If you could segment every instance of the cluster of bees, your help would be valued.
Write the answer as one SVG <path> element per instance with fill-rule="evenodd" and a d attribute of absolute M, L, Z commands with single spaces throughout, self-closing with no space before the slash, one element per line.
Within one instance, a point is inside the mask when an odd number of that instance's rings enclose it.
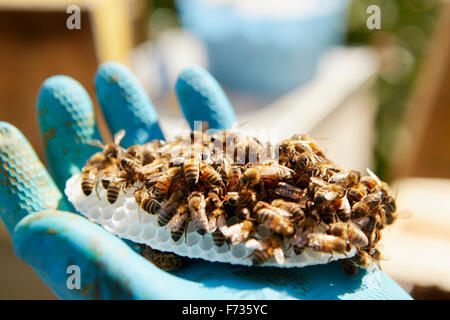
<path fill-rule="evenodd" d="M 105 145 L 98 141 L 89 142 L 103 150 L 93 155 L 82 170 L 81 187 L 84 194 L 89 195 L 101 185 L 106 191 L 107 202 L 113 204 L 125 189 L 132 188 L 138 207 L 147 214 L 157 215 L 159 225 L 168 227 L 173 241 L 181 241 L 189 222 L 200 235 L 211 233 L 215 246 L 243 244 L 254 250 L 251 256 L 254 265 L 262 265 L 273 257 L 279 264 L 283 263 L 288 249 L 293 248 L 293 253 L 298 255 L 308 248 L 331 256 L 335 253 L 346 254 L 356 247 L 358 252 L 350 258 L 339 260 L 348 274 L 356 274 L 359 267 L 368 267 L 380 260 L 380 253 L 376 247 L 382 229 L 397 220 L 396 205 L 388 185 L 369 170 L 366 176 L 357 171 L 343 169 L 330 161 L 316 143 L 306 135 L 295 135 L 273 146 L 256 138 L 241 133 L 234 128 L 209 134 L 201 131 L 193 131 L 170 142 L 155 140 L 143 145 L 135 145 L 125 149 L 119 146 L 125 133 L 122 129 L 116 134 L 113 142 Z M 164 253 L 157 252 L 159 265 L 166 269 L 172 269 L 160 261 L 168 261 L 179 268 L 179 263 L 172 253 L 164 260 Z"/>

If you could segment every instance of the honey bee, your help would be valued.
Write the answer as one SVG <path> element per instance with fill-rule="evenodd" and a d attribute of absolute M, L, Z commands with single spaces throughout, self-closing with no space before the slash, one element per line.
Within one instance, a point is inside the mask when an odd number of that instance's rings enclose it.
<path fill-rule="evenodd" d="M 279 182 L 277 188 L 273 191 L 277 194 L 281 196 L 295 201 L 300 204 L 305 204 L 308 199 L 307 193 L 307 189 L 301 189 L 284 182 Z"/>
<path fill-rule="evenodd" d="M 295 166 L 297 170 L 303 171 L 306 172 L 311 170 L 317 164 L 318 160 L 317 156 L 315 154 L 308 152 L 304 152 L 302 153 L 297 155 L 291 158 L 290 161 L 291 165 Z"/>
<path fill-rule="evenodd" d="M 158 216 L 158 225 L 163 226 L 167 224 L 176 212 L 177 208 L 180 203 L 184 198 L 184 194 L 180 191 L 175 191 L 169 198 L 157 211 L 156 213 Z"/>
<path fill-rule="evenodd" d="M 119 196 L 121 191 L 123 190 L 125 185 L 125 181 L 123 179 L 115 177 L 112 177 L 107 180 L 109 180 L 108 187 L 106 195 L 107 197 L 107 201 L 112 204 L 116 202 Z"/>
<path fill-rule="evenodd" d="M 87 196 L 91 194 L 93 190 L 96 185 L 96 177 L 98 172 L 98 168 L 94 166 L 87 164 L 89 165 L 84 166 L 81 173 L 81 188 L 83 193 Z"/>
<path fill-rule="evenodd" d="M 143 181 L 147 188 L 151 188 L 152 184 L 152 178 L 161 176 L 162 172 L 168 169 L 168 165 L 166 159 L 159 158 L 151 163 L 138 167 L 137 167 L 133 178 L 137 181 Z"/>
<path fill-rule="evenodd" d="M 283 243 L 280 237 L 275 235 L 271 235 L 270 237 L 264 240 L 262 239 L 251 239 L 246 242 L 246 247 L 254 250 L 252 254 L 248 257 L 252 257 L 252 261 L 253 265 L 261 265 L 267 262 L 270 258 L 274 257 L 277 263 L 281 265 L 285 263 L 285 257 L 283 249 Z"/>
<path fill-rule="evenodd" d="M 355 203 L 352 207 L 351 215 L 352 219 L 363 217 L 367 216 L 370 212 L 376 209 L 381 203 L 381 193 L 379 192 L 375 192 L 377 193 L 372 193 L 368 194 L 361 199 L 361 201 Z"/>
<path fill-rule="evenodd" d="M 221 175 L 209 165 L 204 163 L 202 163 L 201 168 L 201 172 L 203 181 L 204 181 L 211 185 L 219 186 L 223 185 L 223 183 Z"/>
<path fill-rule="evenodd" d="M 206 207 L 208 212 L 209 212 L 222 206 L 222 201 L 221 201 L 219 196 L 218 193 L 212 191 L 208 193 L 208 196 L 205 201 L 206 201 Z"/>
<path fill-rule="evenodd" d="M 380 180 L 369 168 L 366 169 L 369 175 L 367 176 L 362 177 L 360 181 L 364 184 L 369 192 L 373 192 L 376 188 L 382 187 L 380 186 L 382 185 Z"/>
<path fill-rule="evenodd" d="M 110 180 L 107 178 L 119 176 L 119 171 L 120 171 L 115 160 L 111 159 L 106 159 L 103 164 L 100 175 L 101 177 L 105 177 L 108 179 L 105 179 L 101 178 L 101 182 L 104 189 L 107 190 L 109 185 Z"/>
<path fill-rule="evenodd" d="M 277 207 L 289 213 L 292 218 L 292 220 L 297 222 L 299 223 L 305 218 L 305 214 L 303 210 L 301 205 L 299 203 L 286 201 L 282 199 L 276 199 L 272 201 L 271 205 L 275 207 Z"/>
<path fill-rule="evenodd" d="M 255 213 L 257 218 L 260 223 L 265 225 L 269 229 L 276 233 L 280 234 L 284 236 L 289 237 L 294 233 L 294 228 L 293 224 L 290 219 L 290 214 L 284 210 L 274 207 L 269 204 L 262 201 L 259 201 L 255 206 L 253 210 Z"/>
<path fill-rule="evenodd" d="M 336 213 L 334 206 L 330 205 L 324 205 L 317 208 L 320 216 L 321 221 L 322 221 L 327 224 L 333 223 L 335 221 Z"/>
<path fill-rule="evenodd" d="M 154 195 L 159 199 L 166 197 L 169 192 L 170 187 L 179 179 L 182 172 L 180 167 L 173 167 L 168 169 L 162 173 L 156 178 L 155 178 L 157 182 L 154 186 Z M 151 182 L 155 181 L 154 179 L 148 180 L 147 178 L 147 182 Z"/>
<path fill-rule="evenodd" d="M 298 228 L 293 236 L 290 240 L 290 244 L 293 248 L 294 254 L 298 255 L 304 252 L 305 249 L 309 239 L 307 235 L 314 231 L 312 225 L 309 225 L 304 227 L 303 226 Z"/>
<path fill-rule="evenodd" d="M 253 187 L 261 182 L 268 183 L 274 183 L 278 184 L 280 180 L 292 180 L 292 170 L 287 167 L 281 165 L 275 164 L 270 165 L 265 165 L 255 166 L 247 169 L 244 173 L 242 179 L 241 185 L 244 187 Z"/>
<path fill-rule="evenodd" d="M 353 186 L 349 189 L 348 190 L 347 194 L 348 198 L 352 203 L 361 201 L 362 198 L 367 195 L 367 190 L 364 184 L 362 183 L 357 183 L 357 184 Z"/>
<path fill-rule="evenodd" d="M 140 208 L 141 208 L 146 212 L 150 214 L 156 214 L 156 213 L 161 206 L 159 202 L 154 198 L 151 196 L 147 189 L 140 189 L 142 190 L 137 190 L 135 193 L 135 198 L 136 202 Z"/>
<path fill-rule="evenodd" d="M 214 209 L 209 217 L 209 222 L 208 231 L 212 234 L 212 238 L 215 245 L 219 247 L 223 245 L 226 239 L 225 235 L 222 233 L 221 228 L 222 228 L 226 227 L 226 223 L 225 210 L 222 208 L 217 208 L 215 209 Z"/>
<path fill-rule="evenodd" d="M 380 226 L 381 220 L 379 217 L 371 215 L 363 217 L 354 219 L 351 221 L 356 224 L 366 235 L 368 234 L 372 234 L 374 230 Z"/>
<path fill-rule="evenodd" d="M 197 232 L 202 235 L 208 230 L 209 225 L 208 218 L 206 212 L 206 202 L 204 197 L 202 193 L 195 191 L 189 195 L 188 200 L 188 204 L 189 210 L 191 214 L 191 219 L 194 226 Z"/>
<path fill-rule="evenodd" d="M 248 219 L 238 223 L 234 224 L 230 226 L 227 226 L 222 223 L 218 225 L 219 229 L 225 237 L 227 242 L 235 245 L 243 242 L 247 240 L 256 230 L 256 224 L 252 219 Z"/>
<path fill-rule="evenodd" d="M 313 232 L 308 234 L 308 239 L 307 246 L 315 251 L 323 253 L 327 253 L 333 255 L 334 252 L 341 253 L 351 252 L 352 247 L 351 242 L 342 238 L 331 235 Z"/>
<path fill-rule="evenodd" d="M 85 166 L 82 168 L 81 177 L 81 188 L 84 194 L 88 196 L 92 193 L 93 189 L 97 187 L 97 176 L 101 167 L 102 167 L 104 163 L 108 161 L 104 154 L 102 152 L 98 152 L 93 155 L 87 162 Z"/>
<path fill-rule="evenodd" d="M 392 197 L 389 196 L 384 202 L 382 206 L 383 209 L 385 214 L 386 220 L 386 225 L 390 225 L 395 222 L 395 221 L 398 217 L 397 207 L 395 201 Z"/>
<path fill-rule="evenodd" d="M 358 273 L 358 269 L 354 262 L 353 262 L 351 258 L 347 258 L 349 259 L 340 259 L 339 262 L 344 271 L 350 276 L 356 276 Z"/>
<path fill-rule="evenodd" d="M 359 228 L 359 227 L 352 223 L 338 222 L 331 224 L 328 228 L 327 233 L 336 236 L 346 239 L 357 245 L 361 248 L 368 246 L 369 241 L 366 235 Z"/>
<path fill-rule="evenodd" d="M 180 269 L 182 266 L 182 257 L 179 256 L 173 253 L 167 252 L 163 252 L 152 248 L 147 245 L 142 252 L 141 255 L 161 269 L 167 271 Z"/>
<path fill-rule="evenodd" d="M 311 183 L 313 186 L 312 188 L 314 192 L 314 203 L 318 206 L 328 204 L 333 201 L 343 196 L 344 195 L 344 191 L 342 187 L 336 184 L 330 184 L 323 180 L 315 177 L 311 177 Z"/>
<path fill-rule="evenodd" d="M 372 268 L 377 267 L 379 268 L 379 264 L 378 261 L 371 257 L 367 252 L 362 250 L 358 250 L 356 254 L 351 258 L 351 260 L 354 264 L 365 268 L 368 269 Z"/>
<path fill-rule="evenodd" d="M 335 183 L 342 186 L 342 187 L 347 188 L 351 187 L 355 185 L 360 181 L 361 177 L 361 173 L 357 171 L 353 170 L 345 170 L 347 171 L 342 171 L 335 174 L 330 178 L 329 182 L 331 183 Z"/>
<path fill-rule="evenodd" d="M 184 173 L 187 183 L 192 186 L 198 183 L 200 174 L 200 166 L 196 159 L 191 159 L 184 163 Z"/>
<path fill-rule="evenodd" d="M 122 154 L 123 150 L 120 146 L 121 141 L 125 135 L 125 130 L 119 130 L 114 136 L 113 142 L 105 145 L 101 141 L 97 140 L 93 140 L 87 141 L 87 143 L 93 146 L 99 147 L 99 148 L 103 149 L 103 153 L 107 158 L 111 158 L 116 159 Z"/>
<path fill-rule="evenodd" d="M 120 161 L 121 168 L 131 177 L 135 177 L 140 169 L 141 168 L 141 164 L 138 160 L 125 157 L 122 157 Z"/>
<path fill-rule="evenodd" d="M 133 180 L 125 175 L 119 175 L 121 176 L 104 177 L 101 179 L 109 181 L 107 190 L 106 194 L 107 198 L 107 201 L 112 204 L 116 202 L 120 194 L 120 192 L 124 191 L 126 188 L 133 185 Z"/>
<path fill-rule="evenodd" d="M 227 176 L 228 187 L 230 191 L 234 190 L 235 187 L 238 186 L 241 179 L 242 175 L 241 169 L 237 166 L 232 166 Z"/>
<path fill-rule="evenodd" d="M 336 212 L 336 214 L 339 218 L 340 220 L 345 222 L 349 220 L 350 219 L 351 209 L 350 203 L 347 197 L 348 196 L 345 196 L 338 199 L 337 199 L 333 202 L 333 206 Z"/>
<path fill-rule="evenodd" d="M 178 207 L 177 211 L 174 216 L 170 219 L 167 226 L 171 233 L 171 237 L 175 242 L 179 240 L 185 232 L 187 225 L 189 221 L 190 214 L 189 209 L 187 203 L 185 203 Z"/>
<path fill-rule="evenodd" d="M 234 207 L 251 206 L 257 201 L 257 196 L 255 192 L 253 190 L 249 189 L 244 189 L 238 192 L 228 192 L 225 197 L 224 200 L 225 203 L 230 205 Z"/>
<path fill-rule="evenodd" d="M 130 147 L 126 150 L 126 154 L 130 156 L 135 159 L 136 159 L 144 165 L 151 163 L 155 160 L 157 159 L 158 155 L 156 151 L 156 149 L 160 147 L 161 146 L 161 142 L 160 140 L 156 140 L 150 142 L 143 145 L 134 145 Z"/>

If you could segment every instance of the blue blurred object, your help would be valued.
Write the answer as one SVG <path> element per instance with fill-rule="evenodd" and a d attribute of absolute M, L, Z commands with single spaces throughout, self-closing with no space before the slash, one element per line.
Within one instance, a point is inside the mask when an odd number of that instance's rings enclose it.
<path fill-rule="evenodd" d="M 314 75 L 321 57 L 331 47 L 343 43 L 344 33 L 346 26 L 346 10 L 349 4 L 349 0 L 316 0 L 309 4 L 308 12 L 292 13 L 284 17 L 264 16 L 240 12 L 231 6 L 224 4 L 213 4 L 205 0 L 177 0 L 176 2 L 182 25 L 203 40 L 207 48 L 211 73 L 223 84 L 230 88 L 268 95 L 277 95 L 287 92 L 311 79 Z"/>

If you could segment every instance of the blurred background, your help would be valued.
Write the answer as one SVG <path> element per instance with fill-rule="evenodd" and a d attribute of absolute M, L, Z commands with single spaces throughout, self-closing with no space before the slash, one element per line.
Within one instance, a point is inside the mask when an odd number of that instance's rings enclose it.
<path fill-rule="evenodd" d="M 93 80 L 96 69 L 103 61 L 116 60 L 125 63 L 135 72 L 152 98 L 167 137 L 184 123 L 172 88 L 181 70 L 195 64 L 207 68 L 220 82 L 235 108 L 240 122 L 253 129 L 276 129 L 280 139 L 301 132 L 309 132 L 339 165 L 363 171 L 370 167 L 383 179 L 391 183 L 397 195 L 399 209 L 413 215 L 400 220 L 383 233 L 382 268 L 416 299 L 449 299 L 450 295 L 450 93 L 446 86 L 450 79 L 450 2 L 441 0 L 316 0 L 305 1 L 283 0 L 153 0 L 0 0 L 0 120 L 12 123 L 24 133 L 45 163 L 40 143 L 35 110 L 35 102 L 40 85 L 47 77 L 57 74 L 69 75 L 79 81 L 91 95 L 104 140 L 111 139 L 96 101 Z M 7 230 L 0 224 L 0 299 L 51 299 L 55 298 L 28 266 L 15 257 Z M 66 22 L 73 12 L 67 12 L 68 6 L 74 4 L 81 8 L 80 29 L 68 30 Z M 374 28 L 379 16 L 380 28 Z"/>

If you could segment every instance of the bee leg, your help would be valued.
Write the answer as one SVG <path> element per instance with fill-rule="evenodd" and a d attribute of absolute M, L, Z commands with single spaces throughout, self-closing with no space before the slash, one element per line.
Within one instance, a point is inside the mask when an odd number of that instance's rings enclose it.
<path fill-rule="evenodd" d="M 334 257 L 333 252 L 332 254 L 331 252 L 329 259 L 328 260 L 328 264 Z"/>
<path fill-rule="evenodd" d="M 185 225 L 184 232 L 185 244 L 187 240 L 187 232 L 188 222 L 190 221 L 186 220 Z"/>
<path fill-rule="evenodd" d="M 95 190 L 98 200 L 100 200 L 100 197 L 98 191 L 98 183 L 95 183 Z"/>
<path fill-rule="evenodd" d="M 136 206 L 138 207 L 138 219 L 141 224 L 142 222 L 142 217 L 140 209 L 140 205 Z"/>

